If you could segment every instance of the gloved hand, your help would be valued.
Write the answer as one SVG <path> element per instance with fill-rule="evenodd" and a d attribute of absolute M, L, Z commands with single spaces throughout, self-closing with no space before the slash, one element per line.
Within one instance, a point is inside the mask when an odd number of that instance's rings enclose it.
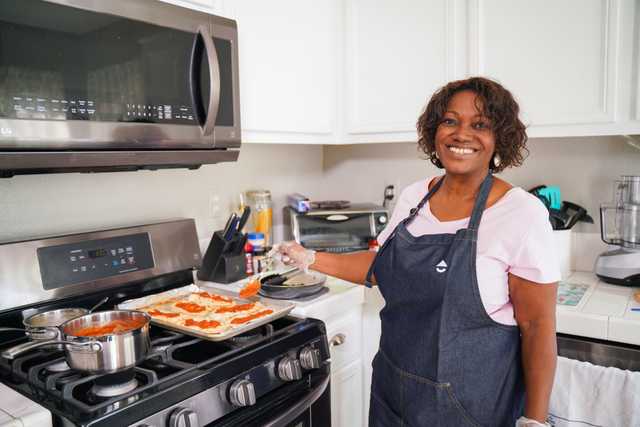
<path fill-rule="evenodd" d="M 550 424 L 545 422 L 546 423 L 541 423 L 538 421 L 522 416 L 516 422 L 516 423 L 515 427 L 550 427 Z"/>
<path fill-rule="evenodd" d="M 295 241 L 287 241 L 274 245 L 272 249 L 268 254 L 269 257 L 278 258 L 286 265 L 294 266 L 306 272 L 308 271 L 309 266 L 315 262 L 315 251 L 306 249 Z"/>

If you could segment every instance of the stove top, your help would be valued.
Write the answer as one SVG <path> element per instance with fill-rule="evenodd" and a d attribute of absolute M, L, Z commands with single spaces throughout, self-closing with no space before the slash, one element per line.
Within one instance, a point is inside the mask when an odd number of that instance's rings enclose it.
<path fill-rule="evenodd" d="M 127 425 L 186 399 L 195 394 L 242 376 L 246 372 L 258 370 L 254 375 L 259 383 L 261 377 L 270 377 L 267 382 L 277 382 L 278 377 L 271 374 L 277 361 L 288 355 L 296 355 L 301 348 L 309 347 L 321 353 L 326 350 L 320 338 L 324 329 L 322 323 L 314 320 L 285 317 L 258 328 L 245 335 L 219 342 L 213 342 L 180 334 L 152 325 L 150 329 L 152 348 L 146 359 L 131 370 L 108 375 L 93 375 L 70 370 L 50 369 L 65 361 L 64 351 L 39 350 L 31 352 L 12 360 L 0 359 L 0 378 L 2 382 L 42 405 L 56 415 L 74 425 L 93 426 L 113 425 L 113 418 L 117 419 L 117 425 Z M 0 344 L 0 351 L 19 342 Z M 280 379 L 281 385 L 288 381 Z M 268 388 L 269 384 L 261 384 Z"/>
<path fill-rule="evenodd" d="M 313 405 L 319 406 L 320 421 L 314 421 L 313 425 L 329 425 L 330 408 L 327 385 L 330 377 L 330 357 L 325 328 L 320 320 L 284 317 L 227 340 L 214 342 L 174 332 L 152 324 L 150 328 L 151 349 L 143 360 L 133 368 L 113 374 L 97 375 L 72 370 L 66 363 L 65 352 L 56 348 L 33 350 L 11 360 L 0 358 L 0 382 L 51 411 L 55 426 L 74 426 L 97 427 L 167 425 L 247 426 L 260 425 L 271 419 L 281 423 L 285 415 L 294 421 Z M 4 244 L 0 245 L 0 260 L 12 260 L 0 269 L 0 327 L 20 328 L 24 319 L 35 313 L 66 307 L 90 307 L 107 295 L 110 299 L 101 309 L 109 309 L 124 301 L 192 284 L 193 272 L 200 260 L 194 220 L 177 220 L 169 222 Z M 27 340 L 23 332 L 2 332 L 0 336 L 0 352 Z M 24 274 L 25 270 L 39 274 Z"/>

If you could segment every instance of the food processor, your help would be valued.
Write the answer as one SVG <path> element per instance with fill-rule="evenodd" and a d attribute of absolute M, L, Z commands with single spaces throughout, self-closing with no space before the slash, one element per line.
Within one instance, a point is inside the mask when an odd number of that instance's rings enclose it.
<path fill-rule="evenodd" d="M 601 230 L 601 238 L 606 244 L 619 246 L 619 248 L 605 252 L 599 255 L 595 264 L 595 273 L 603 281 L 619 285 L 632 286 L 640 286 L 640 176 L 622 176 L 615 184 L 615 195 L 613 204 L 602 204 L 600 208 Z"/>

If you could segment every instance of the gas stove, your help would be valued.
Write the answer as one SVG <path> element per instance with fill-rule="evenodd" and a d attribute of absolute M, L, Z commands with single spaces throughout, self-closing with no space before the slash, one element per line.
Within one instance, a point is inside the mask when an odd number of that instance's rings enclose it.
<path fill-rule="evenodd" d="M 11 360 L 0 358 L 0 382 L 51 411 L 54 426 L 242 426 L 261 425 L 330 426 L 329 380 L 330 376 L 329 352 L 324 325 L 321 321 L 288 316 L 224 341 L 214 342 L 170 331 L 155 325 L 150 327 L 151 349 L 143 361 L 133 368 L 112 374 L 96 375 L 70 370 L 65 361 L 65 353 L 56 347 L 30 351 Z M 108 305 L 114 306 L 127 299 L 143 296 L 192 283 L 192 264 L 199 262 L 194 220 L 180 220 L 165 223 L 10 244 L 0 245 L 0 265 L 10 266 L 5 257 L 10 253 L 23 272 L 0 270 L 0 326 L 20 327 L 22 319 L 36 312 L 63 307 L 89 307 L 106 295 L 110 297 Z M 145 269 L 135 269 L 130 265 L 95 274 L 90 281 L 65 279 L 67 274 L 72 278 L 76 267 L 80 274 L 82 265 L 91 269 L 92 263 L 60 263 L 55 272 L 56 278 L 34 276 L 23 271 L 51 271 L 51 256 L 58 260 L 70 258 L 73 250 L 109 252 L 115 246 L 117 258 L 119 244 L 135 258 L 145 258 L 144 248 L 150 247 L 152 256 Z M 2 332 L 0 336 L 0 351 L 28 340 L 22 332 Z M 7 307 L 4 296 L 10 293 L 13 302 L 22 301 L 21 305 Z M 111 259 L 103 259 L 100 268 L 115 267 Z M 36 286 L 37 282 L 59 285 L 51 289 Z M 131 235 L 137 236 L 139 248 L 131 242 Z M 14 281 L 11 288 L 6 280 L 10 278 Z M 15 281 L 19 276 L 30 280 Z M 29 251 L 34 259 L 28 261 Z M 24 257 L 16 261 L 16 254 Z"/>

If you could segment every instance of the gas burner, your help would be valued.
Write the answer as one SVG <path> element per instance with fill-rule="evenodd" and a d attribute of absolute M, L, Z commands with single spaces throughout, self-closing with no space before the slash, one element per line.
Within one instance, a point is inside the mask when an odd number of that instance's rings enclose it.
<path fill-rule="evenodd" d="M 47 371 L 55 373 L 68 371 L 70 368 L 67 362 L 63 360 L 64 361 L 57 362 L 47 366 L 46 369 Z"/>
<path fill-rule="evenodd" d="M 272 335 L 274 331 L 274 327 L 270 323 L 265 325 L 261 326 L 231 338 L 227 341 L 237 344 L 243 344 Z"/>
<path fill-rule="evenodd" d="M 102 376 L 95 379 L 94 384 L 91 388 L 90 392 L 96 396 L 101 397 L 112 397 L 127 393 L 135 389 L 139 385 L 138 381 L 135 377 L 135 371 L 131 369 L 126 371 Z"/>

